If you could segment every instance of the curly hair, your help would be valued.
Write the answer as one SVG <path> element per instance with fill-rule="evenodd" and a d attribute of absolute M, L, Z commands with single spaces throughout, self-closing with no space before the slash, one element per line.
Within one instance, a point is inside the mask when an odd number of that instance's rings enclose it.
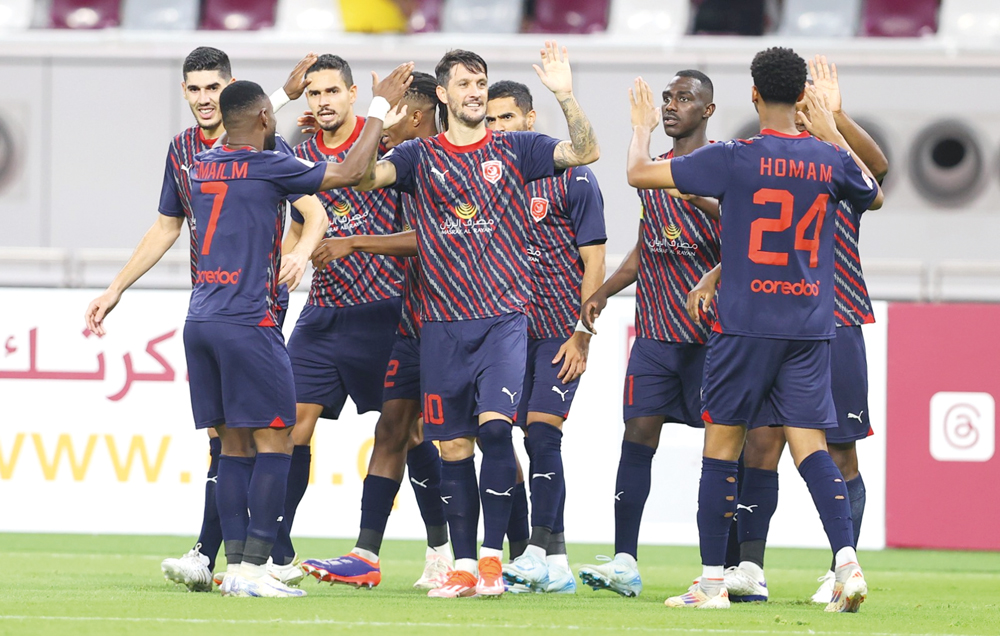
<path fill-rule="evenodd" d="M 761 98 L 766 102 L 794 104 L 805 88 L 807 73 L 806 61 L 789 48 L 772 47 L 756 54 L 751 64 L 751 72 L 754 83 Z"/>

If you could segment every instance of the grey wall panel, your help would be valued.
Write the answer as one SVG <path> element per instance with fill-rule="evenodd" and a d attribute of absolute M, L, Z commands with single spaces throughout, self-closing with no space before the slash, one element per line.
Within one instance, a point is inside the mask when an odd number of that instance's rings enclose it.
<path fill-rule="evenodd" d="M 45 161 L 47 149 L 42 142 L 48 135 L 47 128 L 50 124 L 49 105 L 46 94 L 48 68 L 43 60 L 7 60 L 0 63 L 0 85 L 16 90 L 5 90 L 0 99 L 0 229 L 0 244 L 8 246 L 48 246 L 49 214 L 45 193 L 47 187 L 48 171 Z"/>

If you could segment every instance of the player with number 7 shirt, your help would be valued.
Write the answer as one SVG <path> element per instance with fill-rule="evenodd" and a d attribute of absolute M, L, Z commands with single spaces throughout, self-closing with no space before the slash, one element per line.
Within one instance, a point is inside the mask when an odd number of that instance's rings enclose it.
<path fill-rule="evenodd" d="M 824 430 L 837 425 L 830 385 L 830 341 L 834 336 L 834 224 L 830 220 L 839 201 L 846 200 L 857 210 L 881 208 L 883 195 L 874 178 L 835 129 L 823 140 L 797 130 L 795 105 L 806 91 L 806 62 L 790 49 L 774 47 L 758 53 L 751 64 L 752 98 L 760 119 L 761 133 L 751 139 L 709 145 L 681 158 L 653 163 L 649 158 L 649 134 L 659 120 L 649 86 L 639 77 L 631 94 L 633 136 L 628 155 L 628 183 L 641 188 L 676 188 L 688 194 L 716 197 L 721 201 L 723 265 L 716 322 L 706 358 L 701 412 L 706 428 L 699 496 L 698 522 L 703 570 L 700 580 L 684 594 L 666 599 L 668 607 L 729 608 L 723 573 L 728 534 L 737 504 L 737 463 L 748 428 L 754 426 L 765 403 L 774 411 L 776 423 L 784 426 L 792 456 L 813 497 L 836 560 L 834 596 L 826 611 L 856 611 L 867 594 L 867 585 L 857 561 L 848 495 L 843 478 L 827 451 Z"/>

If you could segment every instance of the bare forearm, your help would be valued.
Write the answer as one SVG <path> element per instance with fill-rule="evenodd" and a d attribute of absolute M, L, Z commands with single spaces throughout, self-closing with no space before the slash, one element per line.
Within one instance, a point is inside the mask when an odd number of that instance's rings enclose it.
<path fill-rule="evenodd" d="M 110 289 L 120 293 L 127 289 L 157 263 L 170 248 L 179 236 L 183 219 L 179 218 L 177 222 L 160 220 L 151 227 L 142 238 L 128 261 L 109 286 Z"/>
<path fill-rule="evenodd" d="M 327 190 L 358 185 L 362 180 L 375 156 L 382 133 L 382 120 L 374 117 L 368 117 L 366 121 L 360 136 L 341 163 L 328 163 L 326 173 L 320 190 Z"/>
<path fill-rule="evenodd" d="M 717 198 L 694 196 L 690 199 L 690 203 L 706 214 L 710 218 L 717 220 L 721 219 L 720 207 Z"/>
<path fill-rule="evenodd" d="M 324 237 L 329 226 L 329 220 L 320 203 L 317 210 L 311 209 L 304 214 L 304 223 L 300 226 L 297 239 L 293 245 L 292 250 L 308 260 Z"/>
<path fill-rule="evenodd" d="M 654 162 L 649 156 L 650 136 L 650 131 L 642 126 L 635 126 L 628 150 L 627 167 L 628 182 L 630 186 L 641 189 L 654 188 L 674 188 L 669 160 Z"/>
<path fill-rule="evenodd" d="M 597 160 L 600 155 L 600 151 L 596 136 L 590 121 L 583 111 L 573 94 L 556 95 L 566 119 L 570 137 L 570 142 L 568 146 L 564 143 L 557 146 L 555 161 L 558 168 L 589 164 Z"/>
<path fill-rule="evenodd" d="M 883 179 L 888 170 L 888 162 L 880 147 L 867 132 L 843 111 L 833 113 L 838 130 L 843 136 L 849 145 L 869 169 L 874 177 L 879 180 Z"/>
<path fill-rule="evenodd" d="M 359 235 L 351 237 L 351 246 L 353 251 L 397 257 L 412 257 L 417 255 L 417 239 L 415 230 L 385 235 Z"/>
<path fill-rule="evenodd" d="M 605 260 L 606 252 L 606 245 L 600 245 L 586 246 L 580 250 L 588 252 L 584 259 L 584 271 L 581 283 L 581 304 L 591 297 L 603 284 L 606 271 L 606 264 Z"/>
<path fill-rule="evenodd" d="M 632 284 L 636 282 L 639 260 L 639 250 L 637 245 L 628 253 L 623 261 L 611 276 L 599 289 L 605 296 L 610 297 L 615 295 Z"/>

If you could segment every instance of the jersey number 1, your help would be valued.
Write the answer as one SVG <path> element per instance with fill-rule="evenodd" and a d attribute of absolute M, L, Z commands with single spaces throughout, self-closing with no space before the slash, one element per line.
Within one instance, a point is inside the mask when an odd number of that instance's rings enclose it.
<path fill-rule="evenodd" d="M 229 185 L 224 182 L 215 181 L 217 182 L 201 182 L 200 187 L 201 193 L 206 194 L 215 194 L 214 198 L 208 226 L 205 233 L 202 245 L 201 254 L 206 255 L 210 254 L 211 245 L 218 220 Z"/>
<path fill-rule="evenodd" d="M 788 262 L 788 253 L 767 251 L 761 249 L 764 234 L 771 232 L 776 233 L 786 231 L 791 225 L 793 215 L 794 197 L 790 191 L 764 188 L 754 194 L 753 204 L 764 205 L 771 203 L 780 203 L 780 218 L 763 218 L 752 221 L 748 254 L 751 261 L 760 264 L 786 266 Z M 810 252 L 809 267 L 817 267 L 820 242 L 820 234 L 830 194 L 819 194 L 800 221 L 796 223 L 794 249 Z M 805 237 L 807 229 L 815 219 L 815 228 L 810 239 Z"/>

